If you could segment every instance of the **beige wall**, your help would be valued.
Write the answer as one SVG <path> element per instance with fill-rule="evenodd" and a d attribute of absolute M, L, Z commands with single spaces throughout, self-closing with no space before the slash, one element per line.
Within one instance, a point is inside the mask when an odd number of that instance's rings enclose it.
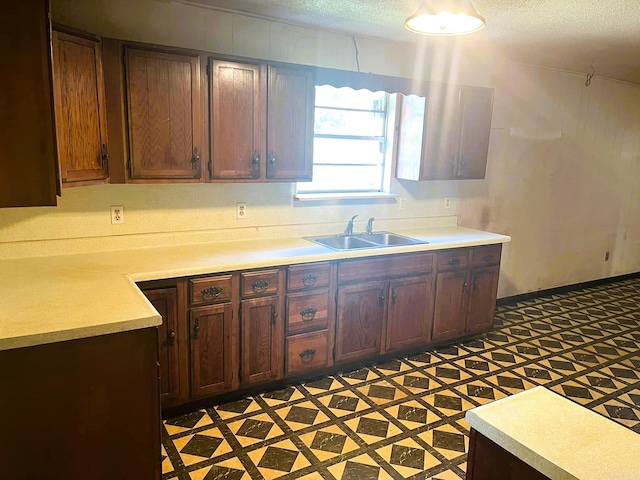
<path fill-rule="evenodd" d="M 368 216 L 376 216 L 379 228 L 452 222 L 457 209 L 461 225 L 512 235 L 514 241 L 505 248 L 499 297 L 628 272 L 640 270 L 639 192 L 632 180 L 639 177 L 638 144 L 640 125 L 640 88 L 595 78 L 590 88 L 583 87 L 583 76 L 503 63 L 485 51 L 482 55 L 461 54 L 458 45 L 412 46 L 358 37 L 361 71 L 428 78 L 496 87 L 496 95 L 487 180 L 455 182 L 392 182 L 392 191 L 408 199 L 406 210 L 400 211 L 395 201 L 334 202 L 329 204 L 303 204 L 292 200 L 293 184 L 139 185 L 109 185 L 65 189 L 57 208 L 0 209 L 0 258 L 121 248 L 177 242 L 193 242 L 252 237 L 256 238 L 338 231 L 352 214 L 361 214 L 360 229 Z M 176 3 L 151 0 L 53 0 L 53 20 L 105 36 L 206 50 L 214 52 L 355 70 L 355 55 L 350 35 L 284 24 Z M 110 225 L 109 205 L 124 204 L 126 225 Z M 246 220 L 235 220 L 235 202 L 246 201 L 250 212 Z M 446 196 L 453 197 L 452 209 L 442 208 Z M 613 254 L 609 263 L 602 262 L 607 249 Z"/>

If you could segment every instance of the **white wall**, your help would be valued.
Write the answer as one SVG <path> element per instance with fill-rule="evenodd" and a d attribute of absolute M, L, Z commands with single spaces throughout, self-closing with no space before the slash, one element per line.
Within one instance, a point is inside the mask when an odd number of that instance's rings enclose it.
<path fill-rule="evenodd" d="M 487 179 L 478 181 L 444 182 L 392 182 L 392 190 L 407 198 L 407 209 L 400 212 L 395 202 L 335 202 L 331 204 L 302 204 L 292 201 L 292 184 L 110 185 L 65 189 L 57 208 L 0 209 L 0 258 L 121 248 L 177 242 L 191 242 L 338 231 L 352 214 L 361 214 L 361 228 L 369 215 L 377 217 L 379 229 L 410 224 L 435 224 L 450 221 L 457 208 L 460 225 L 511 235 L 513 240 L 504 250 L 499 297 L 640 270 L 640 195 L 634 179 L 639 179 L 640 87 L 595 78 L 589 88 L 583 86 L 584 76 L 499 62 L 489 53 L 474 53 L 472 41 L 463 54 L 459 43 L 437 42 L 415 46 L 357 37 L 362 71 L 496 87 L 496 92 Z M 165 1 L 145 0 L 52 0 L 53 20 L 105 36 L 244 56 L 355 70 L 355 53 L 350 35 L 284 24 Z M 124 204 L 126 225 L 112 226 L 109 221 L 109 205 Z M 235 219 L 235 202 L 247 201 L 250 217 L 241 221 Z M 443 206 L 445 196 L 453 197 L 452 209 L 446 211 Z M 604 251 L 611 251 L 611 261 L 604 263 Z"/>

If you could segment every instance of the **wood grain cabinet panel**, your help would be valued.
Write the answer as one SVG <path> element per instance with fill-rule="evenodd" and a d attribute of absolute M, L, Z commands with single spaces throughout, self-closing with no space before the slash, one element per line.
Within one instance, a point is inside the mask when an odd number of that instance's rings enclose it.
<path fill-rule="evenodd" d="M 382 328 L 386 307 L 386 282 L 378 281 L 338 287 L 338 300 L 335 361 L 354 360 L 360 358 L 369 357 L 380 353 L 380 344 Z"/>
<path fill-rule="evenodd" d="M 191 392 L 194 397 L 200 397 L 212 395 L 228 391 L 233 388 L 234 374 L 232 332 L 232 306 L 229 302 L 215 305 L 190 309 L 191 362 Z"/>
<path fill-rule="evenodd" d="M 473 269 L 471 275 L 469 305 L 469 310 L 466 328 L 466 333 L 472 333 L 481 332 L 489 329 L 493 326 L 496 302 L 499 274 L 499 266 L 495 265 L 490 267 L 485 267 Z"/>
<path fill-rule="evenodd" d="M 62 178 L 63 186 L 84 185 L 88 183 L 104 183 L 109 176 L 108 163 L 108 149 L 101 47 L 98 41 L 53 31 L 53 40 L 54 92 L 58 155 Z"/>
<path fill-rule="evenodd" d="M 462 270 L 441 272 L 437 273 L 432 338 L 433 342 L 448 340 L 462 336 L 465 331 L 468 301 L 468 271 L 465 269 Z"/>
<path fill-rule="evenodd" d="M 190 291 L 190 302 L 192 306 L 214 303 L 231 302 L 234 296 L 234 280 L 232 275 L 217 275 L 210 277 L 194 278 L 189 281 Z"/>
<path fill-rule="evenodd" d="M 211 138 L 211 179 L 259 179 L 265 152 L 265 124 L 266 70 L 264 66 L 224 61 L 210 60 L 210 100 Z"/>
<path fill-rule="evenodd" d="M 243 300 L 241 304 L 241 359 L 241 380 L 244 385 L 274 380 L 280 377 L 283 364 L 283 348 L 280 332 L 282 328 L 278 313 L 279 308 L 277 295 L 266 297 Z"/>
<path fill-rule="evenodd" d="M 194 55 L 167 53 L 160 51 L 125 47 L 126 88 L 130 174 L 131 179 L 153 180 L 172 179 L 201 179 L 201 128 L 203 121 L 200 110 L 200 76 L 199 57 Z"/>
<path fill-rule="evenodd" d="M 24 0 L 13 2 L 3 2 L 0 18 L 0 42 L 3 46 L 0 57 L 4 69 L 0 79 L 0 90 L 2 97 L 0 108 L 0 207 L 55 206 L 57 202 L 56 195 L 60 193 L 58 178 L 58 171 L 54 116 L 51 55 L 50 9 L 48 0 Z"/>
<path fill-rule="evenodd" d="M 287 337 L 286 342 L 287 355 L 286 370 L 286 374 L 291 375 L 326 367 L 328 366 L 328 334 L 327 330 L 323 330 L 317 332 L 295 335 Z"/>
<path fill-rule="evenodd" d="M 389 301 L 386 332 L 386 351 L 398 350 L 427 344 L 430 340 L 433 312 L 433 301 L 432 290 L 433 278 L 431 274 L 423 276 L 413 277 L 391 280 L 389 287 Z"/>
<path fill-rule="evenodd" d="M 327 328 L 328 324 L 329 310 L 329 294 L 327 289 L 322 289 L 310 293 L 306 292 L 294 293 L 288 294 L 286 298 L 286 327 L 287 333 L 293 333 L 317 329 Z"/>

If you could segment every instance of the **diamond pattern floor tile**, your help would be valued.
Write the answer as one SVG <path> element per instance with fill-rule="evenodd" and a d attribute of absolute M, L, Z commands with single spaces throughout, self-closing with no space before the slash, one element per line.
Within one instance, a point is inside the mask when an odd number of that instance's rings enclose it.
<path fill-rule="evenodd" d="M 608 285 L 532 299 L 497 308 L 493 331 L 428 351 L 240 399 L 165 420 L 161 453 L 163 480 L 209 480 L 292 479 L 385 480 L 407 478 L 459 480 L 465 477 L 469 429 L 464 417 L 467 410 L 540 384 L 640 434 L 640 278 Z"/>

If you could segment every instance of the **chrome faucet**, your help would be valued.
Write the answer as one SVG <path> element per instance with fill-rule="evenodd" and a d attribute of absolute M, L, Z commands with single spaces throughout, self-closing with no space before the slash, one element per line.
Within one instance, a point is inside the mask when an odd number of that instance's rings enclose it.
<path fill-rule="evenodd" d="M 366 228 L 366 233 L 367 235 L 371 235 L 372 233 L 373 222 L 375 219 L 374 217 L 370 217 L 368 220 Z"/>
<path fill-rule="evenodd" d="M 349 236 L 353 235 L 353 230 L 354 226 L 353 224 L 356 217 L 358 217 L 358 215 L 354 215 L 348 222 L 347 226 L 345 230 L 344 235 Z"/>

